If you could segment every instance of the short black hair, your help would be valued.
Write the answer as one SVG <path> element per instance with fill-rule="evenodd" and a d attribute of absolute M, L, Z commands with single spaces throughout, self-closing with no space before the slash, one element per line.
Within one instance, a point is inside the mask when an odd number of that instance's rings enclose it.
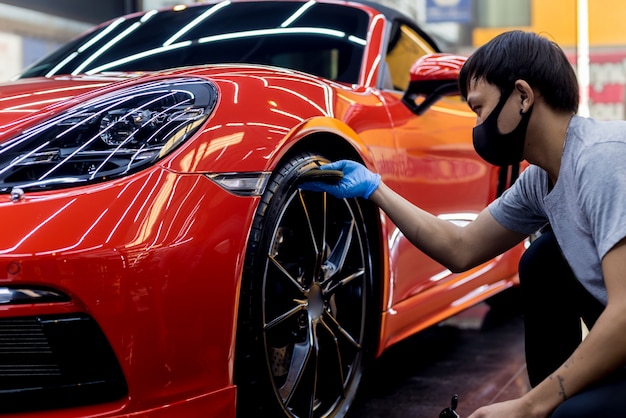
<path fill-rule="evenodd" d="M 540 92 L 548 106 L 556 110 L 577 113 L 580 97 L 579 84 L 573 67 L 567 58 L 563 50 L 554 42 L 535 33 L 518 30 L 514 30 L 500 34 L 473 52 L 462 67 L 459 78 L 459 87 L 463 97 L 467 98 L 469 83 L 481 79 L 498 87 L 501 92 L 511 91 L 516 80 L 522 79 Z"/>

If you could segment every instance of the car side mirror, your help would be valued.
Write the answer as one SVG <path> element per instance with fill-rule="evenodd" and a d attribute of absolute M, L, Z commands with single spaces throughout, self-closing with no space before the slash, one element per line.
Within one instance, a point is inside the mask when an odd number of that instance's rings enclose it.
<path fill-rule="evenodd" d="M 468 57 L 443 53 L 437 53 L 435 54 L 430 54 L 420 57 L 413 65 L 410 70 L 410 80 L 409 85 L 403 96 L 402 101 L 411 111 L 417 115 L 421 115 L 433 104 L 443 96 L 459 95 L 458 79 L 461 68 Z M 424 98 L 417 103 L 418 98 Z"/>

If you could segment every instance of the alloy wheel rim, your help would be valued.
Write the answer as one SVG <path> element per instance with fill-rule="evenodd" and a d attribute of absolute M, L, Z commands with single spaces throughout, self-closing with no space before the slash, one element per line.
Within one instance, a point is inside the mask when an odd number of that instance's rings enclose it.
<path fill-rule="evenodd" d="M 288 198 L 279 213 L 269 243 L 263 279 L 263 335 L 267 362 L 274 391 L 287 414 L 296 417 L 325 417 L 335 413 L 345 399 L 350 396 L 351 386 L 360 376 L 365 330 L 368 256 L 364 248 L 364 232 L 359 227 L 359 218 L 348 200 L 335 199 L 323 193 L 308 193 L 296 190 Z"/>

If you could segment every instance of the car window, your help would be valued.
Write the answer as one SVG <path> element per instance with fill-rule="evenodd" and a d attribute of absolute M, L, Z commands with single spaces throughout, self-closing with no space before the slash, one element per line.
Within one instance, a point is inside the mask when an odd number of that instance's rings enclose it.
<path fill-rule="evenodd" d="M 249 2 L 233 3 L 225 1 L 220 3 L 187 7 L 180 10 L 155 11 L 142 15 L 121 18 L 74 41 L 27 69 L 20 78 L 52 75 L 130 71 L 152 71 L 178 67 L 220 63 L 242 63 L 274 65 L 303 71 L 341 82 L 352 83 L 358 82 L 369 22 L 369 16 L 365 11 L 340 5 L 311 2 Z"/>
<path fill-rule="evenodd" d="M 430 42 L 425 39 L 417 32 L 412 28 L 406 24 L 399 22 L 394 27 L 388 48 L 386 58 L 387 70 L 390 76 L 392 88 L 398 90 L 406 90 L 410 80 L 410 76 L 409 72 L 412 65 L 416 60 L 424 55 L 436 52 Z"/>

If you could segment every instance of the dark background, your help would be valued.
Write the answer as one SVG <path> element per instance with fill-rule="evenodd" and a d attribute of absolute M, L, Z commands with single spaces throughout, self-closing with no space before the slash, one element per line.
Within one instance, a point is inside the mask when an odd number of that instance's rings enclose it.
<path fill-rule="evenodd" d="M 125 14 L 141 10 L 141 0 L 108 0 L 104 1 L 66 0 L 0 0 L 0 3 L 33 10 L 51 15 L 93 24 L 97 24 L 109 19 Z"/>

